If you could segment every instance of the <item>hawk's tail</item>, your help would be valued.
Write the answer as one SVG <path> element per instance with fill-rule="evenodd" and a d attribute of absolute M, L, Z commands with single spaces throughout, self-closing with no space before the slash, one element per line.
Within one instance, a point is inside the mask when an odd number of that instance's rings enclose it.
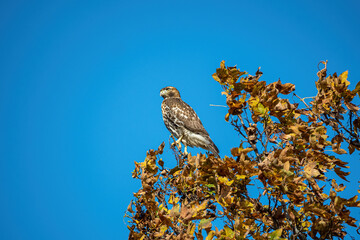
<path fill-rule="evenodd" d="M 211 142 L 210 146 L 209 144 L 209 149 L 216 157 L 220 158 L 219 154 L 219 150 L 215 144 L 210 140 Z"/>

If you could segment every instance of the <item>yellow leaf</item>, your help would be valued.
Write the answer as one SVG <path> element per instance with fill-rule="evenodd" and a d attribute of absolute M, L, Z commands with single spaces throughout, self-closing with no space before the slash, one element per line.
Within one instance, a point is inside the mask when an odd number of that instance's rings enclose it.
<path fill-rule="evenodd" d="M 202 202 L 201 205 L 200 204 L 198 208 L 197 206 L 197 211 L 201 211 L 205 209 L 209 201 L 210 200 L 206 200 Z"/>
<path fill-rule="evenodd" d="M 175 195 L 171 195 L 169 199 L 169 204 L 170 204 L 174 205 L 178 203 L 179 199 L 180 198 L 173 196 Z"/>
<path fill-rule="evenodd" d="M 342 73 L 339 77 L 342 83 L 346 83 L 345 84 L 347 87 L 350 83 L 351 82 L 347 81 L 348 75 L 348 71 L 346 71 Z"/>
<path fill-rule="evenodd" d="M 244 179 L 248 176 L 244 175 L 236 175 L 236 178 L 237 180 Z"/>
<path fill-rule="evenodd" d="M 230 113 L 227 113 L 225 117 L 225 121 L 229 121 Z"/>
<path fill-rule="evenodd" d="M 154 236 L 158 238 L 159 238 L 164 235 L 165 231 L 169 228 L 165 225 L 162 225 L 160 228 L 160 232 L 155 233 Z"/>
<path fill-rule="evenodd" d="M 224 184 L 228 186 L 229 186 L 235 181 L 233 180 L 228 180 L 228 178 L 224 177 L 218 177 L 219 182 Z"/>
<path fill-rule="evenodd" d="M 196 226 L 197 225 L 192 222 L 191 221 L 188 227 L 187 232 L 189 235 L 193 235 L 195 231 Z"/>
<path fill-rule="evenodd" d="M 210 231 L 207 236 L 205 240 L 212 240 L 215 235 L 215 231 Z"/>
<path fill-rule="evenodd" d="M 244 148 L 246 149 L 242 149 L 241 152 L 246 154 L 254 150 L 253 148 Z"/>

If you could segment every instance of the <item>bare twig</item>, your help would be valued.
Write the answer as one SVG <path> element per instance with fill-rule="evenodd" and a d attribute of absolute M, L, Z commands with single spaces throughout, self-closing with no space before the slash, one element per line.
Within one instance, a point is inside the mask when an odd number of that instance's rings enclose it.
<path fill-rule="evenodd" d="M 304 99 L 309 98 L 313 98 L 311 97 L 300 98 L 298 95 L 297 96 L 294 92 L 293 95 L 300 99 L 305 105 L 307 108 L 311 109 L 308 105 L 304 100 Z"/>
<path fill-rule="evenodd" d="M 221 107 L 228 108 L 228 106 L 220 105 L 209 104 L 211 105 L 209 106 L 216 107 Z"/>

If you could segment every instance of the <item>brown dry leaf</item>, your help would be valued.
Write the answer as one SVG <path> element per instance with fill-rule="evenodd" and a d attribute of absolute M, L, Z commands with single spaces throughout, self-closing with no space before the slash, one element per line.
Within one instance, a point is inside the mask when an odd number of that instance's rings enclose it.
<path fill-rule="evenodd" d="M 244 154 L 246 155 L 248 153 L 254 150 L 253 148 L 246 148 L 244 149 L 240 147 L 238 148 L 232 148 L 231 150 L 231 154 L 234 156 L 240 156 Z"/>
<path fill-rule="evenodd" d="M 285 162 L 284 166 L 284 170 L 287 171 L 289 171 L 290 167 L 290 162 L 288 161 L 286 162 Z"/>
<path fill-rule="evenodd" d="M 359 111 L 360 108 L 354 104 L 349 102 L 347 102 L 345 101 L 344 103 L 347 108 L 351 111 L 355 112 Z"/>
<path fill-rule="evenodd" d="M 354 145 L 350 144 L 348 146 L 349 154 L 351 155 L 355 150 L 356 149 Z"/>
<path fill-rule="evenodd" d="M 279 79 L 280 84 L 281 84 L 281 87 L 278 87 L 280 93 L 286 95 L 294 91 L 295 89 L 295 85 L 290 83 L 283 84 L 282 85 Z"/>
<path fill-rule="evenodd" d="M 334 189 L 336 192 L 340 192 L 344 190 L 344 189 L 347 187 L 342 184 L 338 185 L 334 179 L 333 178 L 331 184 Z"/>
<path fill-rule="evenodd" d="M 321 174 L 320 173 L 317 169 L 314 168 L 318 165 L 317 164 L 316 162 L 311 162 L 307 164 L 304 168 L 304 170 L 307 176 L 310 177 L 317 177 Z"/>
<path fill-rule="evenodd" d="M 181 209 L 180 213 L 180 217 L 185 221 L 189 221 L 192 217 L 195 212 L 196 211 L 192 208 L 189 208 L 185 206 L 182 206 Z"/>
<path fill-rule="evenodd" d="M 349 175 L 351 173 L 349 172 L 343 172 L 339 167 L 335 167 L 334 170 L 337 175 L 341 178 L 346 181 L 348 181 L 345 177 Z"/>
<path fill-rule="evenodd" d="M 338 148 L 339 149 L 332 150 L 336 153 L 339 154 L 347 154 L 346 150 Z"/>

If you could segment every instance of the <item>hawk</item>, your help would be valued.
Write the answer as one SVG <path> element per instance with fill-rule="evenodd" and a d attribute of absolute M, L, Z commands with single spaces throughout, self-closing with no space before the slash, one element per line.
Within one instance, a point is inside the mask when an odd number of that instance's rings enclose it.
<path fill-rule="evenodd" d="M 214 144 L 199 118 L 193 109 L 186 103 L 181 99 L 179 91 L 176 88 L 168 86 L 160 90 L 160 96 L 164 98 L 164 99 L 161 105 L 163 120 L 167 128 L 173 136 L 177 138 L 176 144 L 180 144 L 181 141 L 184 145 L 184 154 L 187 154 L 187 146 L 192 147 L 199 147 L 212 152 L 215 156 L 219 157 L 219 151 L 215 144 Z"/>

